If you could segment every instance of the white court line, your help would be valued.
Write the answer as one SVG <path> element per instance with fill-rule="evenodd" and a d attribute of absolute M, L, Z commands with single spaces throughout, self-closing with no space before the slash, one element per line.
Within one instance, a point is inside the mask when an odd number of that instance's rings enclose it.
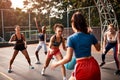
<path fill-rule="evenodd" d="M 5 77 L 10 80 L 15 80 L 5 74 L 1 72 L 0 73 L 0 74 L 4 76 Z"/>

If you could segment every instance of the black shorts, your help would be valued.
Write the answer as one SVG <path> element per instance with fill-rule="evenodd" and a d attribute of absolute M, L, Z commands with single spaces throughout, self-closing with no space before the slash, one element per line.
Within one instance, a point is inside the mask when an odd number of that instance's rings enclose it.
<path fill-rule="evenodd" d="M 24 44 L 16 44 L 14 47 L 14 49 L 19 51 L 20 50 L 21 51 L 26 49 Z"/>

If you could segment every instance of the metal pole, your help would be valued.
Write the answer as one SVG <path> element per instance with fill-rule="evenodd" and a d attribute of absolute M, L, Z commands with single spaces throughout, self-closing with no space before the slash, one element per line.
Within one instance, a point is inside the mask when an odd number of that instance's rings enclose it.
<path fill-rule="evenodd" d="M 49 28 L 51 28 L 51 22 L 50 13 L 49 16 Z"/>
<path fill-rule="evenodd" d="M 71 34 L 70 33 L 69 28 L 69 10 L 67 5 L 67 35 Z"/>
<path fill-rule="evenodd" d="M 91 20 L 90 11 L 90 7 L 88 8 L 89 16 L 89 27 L 91 27 Z"/>
<path fill-rule="evenodd" d="M 67 28 L 69 28 L 69 11 L 67 6 Z"/>
<path fill-rule="evenodd" d="M 1 13 L 2 25 L 2 36 L 4 40 L 4 23 L 3 14 L 3 10 L 1 8 Z"/>
<path fill-rule="evenodd" d="M 31 19 L 30 16 L 31 16 L 29 11 L 29 38 L 31 41 L 31 30 L 30 19 Z"/>

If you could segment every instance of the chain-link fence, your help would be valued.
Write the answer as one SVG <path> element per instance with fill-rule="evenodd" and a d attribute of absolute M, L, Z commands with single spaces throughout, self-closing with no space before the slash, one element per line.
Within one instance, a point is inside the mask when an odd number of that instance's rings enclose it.
<path fill-rule="evenodd" d="M 36 14 L 31 12 L 27 13 L 19 11 L 19 9 L 16 13 L 12 13 L 14 12 L 14 10 L 2 9 L 0 11 L 0 42 L 8 41 L 10 38 L 10 37 L 14 32 L 14 25 L 18 24 L 19 25 L 21 26 L 21 32 L 24 33 L 25 36 L 27 41 L 31 41 L 38 40 L 38 32 L 35 26 L 34 19 L 32 18 L 36 17 Z M 88 25 L 89 26 L 93 27 L 96 26 L 100 26 L 100 24 L 98 12 L 96 7 L 94 6 L 89 6 L 91 7 L 86 7 L 72 10 L 68 10 L 61 13 L 56 13 L 54 16 L 49 14 L 46 14 L 42 16 L 37 15 L 37 17 L 38 19 L 42 17 L 42 19 L 45 18 L 42 22 L 43 24 L 47 24 L 47 34 L 48 38 L 47 36 L 48 40 L 53 33 L 54 33 L 52 29 L 52 26 L 56 23 L 60 23 L 64 25 L 65 26 L 65 30 L 64 31 L 63 36 L 66 38 L 73 33 L 72 29 L 71 28 L 71 22 L 70 24 L 72 14 L 77 11 L 81 11 L 82 13 L 85 17 L 87 21 Z M 39 20 L 38 22 L 40 22 Z"/>

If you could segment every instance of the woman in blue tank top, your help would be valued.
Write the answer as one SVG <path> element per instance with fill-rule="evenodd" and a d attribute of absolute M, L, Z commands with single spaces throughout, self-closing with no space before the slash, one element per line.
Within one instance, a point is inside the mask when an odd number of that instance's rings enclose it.
<path fill-rule="evenodd" d="M 46 26 L 42 26 L 42 28 L 39 28 L 37 22 L 36 18 L 34 19 L 36 24 L 36 28 L 38 29 L 39 35 L 39 42 L 35 50 L 35 53 L 37 60 L 36 64 L 40 64 L 39 56 L 38 53 L 43 46 L 45 55 L 47 54 L 46 39 Z M 41 27 L 41 26 L 40 25 L 40 27 Z"/>
<path fill-rule="evenodd" d="M 94 35 L 89 33 L 88 31 L 88 27 L 86 23 L 86 21 L 83 15 L 79 12 L 75 12 L 72 17 L 71 20 L 71 22 L 72 28 L 75 33 L 68 37 L 67 40 L 67 49 L 66 56 L 61 60 L 56 63 L 55 62 L 52 66 L 52 68 L 58 67 L 56 66 L 62 65 L 70 61 L 71 61 L 73 55 L 73 51 L 76 59 L 76 64 L 73 72 L 69 80 L 101 80 L 101 78 L 100 69 L 98 64 L 96 60 L 92 57 L 91 52 L 91 47 L 93 44 L 97 51 L 101 50 L 100 49 L 100 45 Z"/>

